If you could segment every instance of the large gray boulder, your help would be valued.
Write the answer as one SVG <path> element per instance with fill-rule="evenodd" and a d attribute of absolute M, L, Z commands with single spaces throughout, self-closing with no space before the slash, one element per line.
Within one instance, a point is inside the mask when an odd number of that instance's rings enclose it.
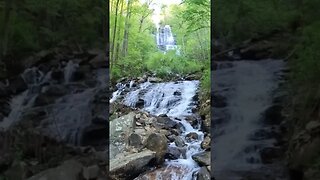
<path fill-rule="evenodd" d="M 138 175 L 139 174 L 145 171 L 147 166 L 154 157 L 155 159 L 155 152 L 149 150 L 145 150 L 143 151 L 138 153 L 130 154 L 126 156 L 119 156 L 119 158 L 111 159 L 110 164 L 109 172 L 112 177 L 116 179 L 123 179 L 127 178 L 128 179 Z"/>

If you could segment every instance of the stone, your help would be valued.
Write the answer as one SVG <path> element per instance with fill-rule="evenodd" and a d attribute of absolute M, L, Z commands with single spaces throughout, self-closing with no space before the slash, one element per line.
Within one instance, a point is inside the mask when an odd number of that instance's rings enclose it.
<path fill-rule="evenodd" d="M 168 129 L 168 130 L 177 126 L 177 121 L 176 123 L 173 119 L 172 121 L 169 117 L 158 117 L 156 118 L 157 120 L 157 126 L 158 124 L 161 128 Z"/>
<path fill-rule="evenodd" d="M 192 115 L 188 116 L 186 116 L 185 119 L 187 121 L 194 127 L 194 126 L 198 125 L 198 121 L 196 116 Z"/>
<path fill-rule="evenodd" d="M 134 177 L 145 171 L 147 167 L 151 160 L 155 158 L 155 152 L 149 150 L 145 150 L 143 151 L 138 153 L 130 154 L 129 155 L 114 159 L 111 159 L 110 163 L 109 172 L 109 173 L 113 178 L 118 179 L 126 178 L 127 179 L 134 179 L 131 177 Z"/>
<path fill-rule="evenodd" d="M 51 168 L 41 172 L 27 179 L 28 180 L 58 180 L 56 179 L 63 180 L 77 180 L 81 177 L 82 165 L 78 161 L 74 160 L 68 160 L 64 162 L 63 163 L 63 164 L 55 168 Z"/>
<path fill-rule="evenodd" d="M 205 150 L 210 150 L 211 148 L 211 140 L 210 135 L 207 135 L 207 137 L 206 135 L 204 139 L 201 143 L 201 148 Z"/>
<path fill-rule="evenodd" d="M 200 166 L 207 166 L 211 165 L 211 152 L 207 151 L 199 153 L 198 153 L 192 156 L 192 159 L 197 162 Z"/>
<path fill-rule="evenodd" d="M 211 179 L 211 175 L 208 170 L 207 167 L 201 167 L 197 175 L 197 180 L 210 180 Z"/>
<path fill-rule="evenodd" d="M 144 107 L 144 103 L 145 103 L 143 99 L 138 99 L 138 101 L 136 103 L 135 107 L 139 108 L 143 108 Z"/>
<path fill-rule="evenodd" d="M 160 78 L 154 77 L 149 77 L 148 80 L 149 82 L 154 83 L 158 83 L 164 81 Z"/>
<path fill-rule="evenodd" d="M 175 91 L 173 94 L 173 95 L 180 96 L 181 96 L 182 93 L 179 91 Z"/>
<path fill-rule="evenodd" d="M 135 115 L 137 115 L 133 112 L 130 112 L 129 114 L 122 116 L 116 119 L 110 121 L 109 126 L 109 135 L 110 141 L 114 141 L 121 140 L 119 139 L 120 135 L 124 133 L 128 135 L 132 133 L 134 129 L 135 125 Z"/>
<path fill-rule="evenodd" d="M 192 132 L 186 135 L 186 140 L 187 142 L 191 142 L 197 140 L 198 138 L 198 134 L 194 132 Z"/>
<path fill-rule="evenodd" d="M 186 148 L 172 147 L 168 147 L 168 149 L 166 155 L 166 159 L 172 159 L 170 160 L 178 159 L 182 157 L 182 158 L 186 158 Z"/>
<path fill-rule="evenodd" d="M 174 141 L 176 146 L 178 147 L 182 147 L 186 146 L 185 142 L 183 140 L 180 136 L 176 136 Z"/>
<path fill-rule="evenodd" d="M 186 173 L 187 170 L 182 167 L 179 167 L 171 166 L 169 167 L 163 167 L 152 170 L 145 173 L 134 179 L 135 180 L 158 180 L 158 179 L 168 180 L 177 179 L 175 180 L 182 179 L 192 179 L 192 177 L 188 177 L 188 178 L 185 177 Z M 190 176 L 192 176 L 191 174 Z"/>
<path fill-rule="evenodd" d="M 142 145 L 142 140 L 140 135 L 135 133 L 132 133 L 128 138 L 128 142 L 129 146 L 132 146 L 136 148 L 140 148 Z"/>
<path fill-rule="evenodd" d="M 160 164 L 164 162 L 164 157 L 167 151 L 168 144 L 167 143 L 168 140 L 167 139 L 163 134 L 153 133 L 149 135 L 145 142 L 145 147 L 155 152 L 156 152 L 156 156 L 157 164 Z"/>

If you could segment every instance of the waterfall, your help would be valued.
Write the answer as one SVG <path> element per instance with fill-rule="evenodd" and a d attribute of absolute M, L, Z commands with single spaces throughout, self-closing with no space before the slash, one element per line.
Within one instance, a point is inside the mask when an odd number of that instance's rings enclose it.
<path fill-rule="evenodd" d="M 174 50 L 178 51 L 178 45 L 177 47 L 176 42 L 171 30 L 171 27 L 168 25 L 163 26 L 165 27 L 159 27 L 158 30 L 156 37 L 156 41 L 159 49 L 165 52 L 170 50 Z"/>

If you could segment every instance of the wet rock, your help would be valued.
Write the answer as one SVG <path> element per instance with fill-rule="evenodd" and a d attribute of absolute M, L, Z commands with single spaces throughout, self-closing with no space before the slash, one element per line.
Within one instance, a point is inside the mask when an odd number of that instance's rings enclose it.
<path fill-rule="evenodd" d="M 139 108 L 143 108 L 144 107 L 144 103 L 145 103 L 143 99 L 138 99 L 138 101 L 136 103 L 135 107 Z"/>
<path fill-rule="evenodd" d="M 183 140 L 180 136 L 175 136 L 174 140 L 175 139 L 174 141 L 176 146 L 178 147 L 182 147 L 186 146 L 185 142 Z"/>
<path fill-rule="evenodd" d="M 185 120 L 189 122 L 193 127 L 197 125 L 198 125 L 198 121 L 197 117 L 196 117 L 192 115 L 188 116 L 186 116 Z"/>
<path fill-rule="evenodd" d="M 143 172 L 146 170 L 147 166 L 151 161 L 151 160 L 155 158 L 155 152 L 148 150 L 146 150 L 141 152 L 128 155 L 120 158 L 112 159 L 110 162 L 110 166 L 109 173 L 113 178 L 118 179 L 125 178 L 130 179 L 134 179 L 131 177 L 134 177 Z"/>
<path fill-rule="evenodd" d="M 197 180 L 210 180 L 211 178 L 211 176 L 207 168 L 208 167 L 201 167 L 197 175 Z"/>
<path fill-rule="evenodd" d="M 257 43 L 255 43 L 248 46 L 244 48 L 240 49 L 240 55 L 242 59 L 250 59 L 254 60 L 265 59 L 269 58 L 270 54 L 270 53 L 269 49 L 273 47 L 273 45 L 271 42 L 267 41 L 260 41 Z"/>
<path fill-rule="evenodd" d="M 170 129 L 176 127 L 177 125 L 177 123 L 173 120 L 172 120 L 168 117 L 158 117 L 156 118 L 157 120 L 157 125 L 161 127 L 162 128 L 166 129 Z"/>
<path fill-rule="evenodd" d="M 173 95 L 180 96 L 181 94 L 181 92 L 179 91 L 175 91 L 173 94 Z"/>
<path fill-rule="evenodd" d="M 53 96 L 60 97 L 66 94 L 67 94 L 68 91 L 67 90 L 65 86 L 61 85 L 52 85 L 48 87 L 46 87 L 46 90 L 44 92 L 45 95 L 49 96 Z"/>
<path fill-rule="evenodd" d="M 268 148 L 263 148 L 260 152 L 260 156 L 263 164 L 264 163 L 266 164 L 274 162 L 274 160 L 281 157 L 283 153 L 281 149 L 272 147 L 266 147 Z"/>
<path fill-rule="evenodd" d="M 163 135 L 161 134 L 153 133 L 149 135 L 145 142 L 145 147 L 155 152 L 156 152 L 156 163 L 159 164 L 163 163 L 164 161 L 164 157 L 167 151 L 167 146 L 168 146 L 167 142 L 167 138 Z"/>
<path fill-rule="evenodd" d="M 83 177 L 87 180 L 91 179 L 95 179 L 98 178 L 98 177 L 100 173 L 100 167 L 99 169 L 98 165 L 91 165 L 93 166 L 85 167 L 83 169 Z"/>
<path fill-rule="evenodd" d="M 207 137 L 206 135 L 204 139 L 201 143 L 201 148 L 205 150 L 210 150 L 211 148 L 211 140 L 210 135 L 207 135 Z"/>
<path fill-rule="evenodd" d="M 132 146 L 136 148 L 140 148 L 142 145 L 142 140 L 140 136 L 141 135 L 135 134 L 137 133 L 132 133 L 128 138 L 128 142 L 129 146 Z"/>
<path fill-rule="evenodd" d="M 192 156 L 192 159 L 197 162 L 200 166 L 209 166 L 211 163 L 211 152 L 207 151 L 199 153 L 198 153 Z"/>
<path fill-rule="evenodd" d="M 186 170 L 180 167 L 170 166 L 172 167 L 165 167 L 154 169 L 156 170 L 149 171 L 144 174 L 143 174 L 133 180 L 156 180 L 161 179 L 165 180 L 178 179 L 192 179 L 192 177 L 188 177 L 188 178 L 185 177 L 186 173 Z"/>
<path fill-rule="evenodd" d="M 185 158 L 186 158 L 186 148 L 172 147 L 168 147 L 168 150 L 166 154 L 166 159 L 173 159 L 171 160 L 182 158 L 180 157 Z"/>
<path fill-rule="evenodd" d="M 29 178 L 26 180 L 58 180 L 56 179 L 63 180 L 77 180 L 80 178 L 82 169 L 82 165 L 78 162 L 75 160 L 67 160 L 61 165 L 55 168 L 53 168 L 40 172 L 40 173 Z"/>
<path fill-rule="evenodd" d="M 186 135 L 186 140 L 187 142 L 191 142 L 197 140 L 198 138 L 198 134 L 194 132 L 192 132 Z"/>

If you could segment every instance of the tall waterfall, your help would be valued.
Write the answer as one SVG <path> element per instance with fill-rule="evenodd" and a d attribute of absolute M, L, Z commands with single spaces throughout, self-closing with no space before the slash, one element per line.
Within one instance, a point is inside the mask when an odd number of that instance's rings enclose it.
<path fill-rule="evenodd" d="M 178 46 L 176 45 L 176 41 L 172 33 L 171 28 L 169 25 L 165 25 L 164 27 L 159 27 L 158 30 L 156 37 L 157 43 L 158 48 L 163 51 L 174 50 L 178 50 Z M 178 51 L 177 52 L 178 54 Z"/>

